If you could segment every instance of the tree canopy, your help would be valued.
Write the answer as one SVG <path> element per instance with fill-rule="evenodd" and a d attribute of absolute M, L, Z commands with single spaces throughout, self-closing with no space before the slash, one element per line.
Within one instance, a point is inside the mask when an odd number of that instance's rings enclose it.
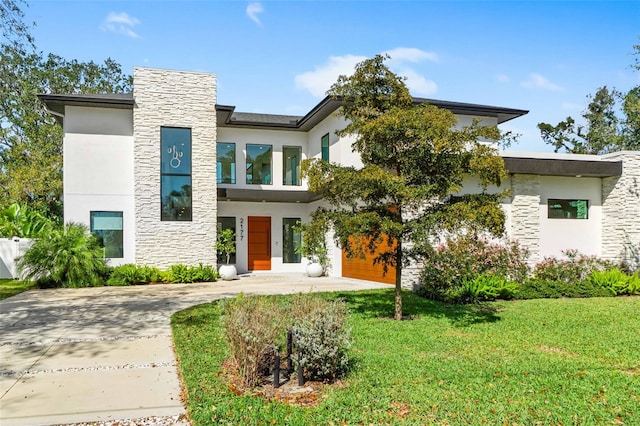
<path fill-rule="evenodd" d="M 633 87 L 626 93 L 603 86 L 597 90 L 594 95 L 589 95 L 589 103 L 586 109 L 582 114 L 582 125 L 570 116 L 556 125 L 542 122 L 538 124 L 542 139 L 547 143 L 553 146 L 556 153 L 560 151 L 578 154 L 601 154 L 623 150 L 640 150 L 640 86 Z M 640 45 L 634 45 L 635 62 L 631 67 L 640 71 L 640 63 L 638 59 L 640 52 Z"/>
<path fill-rule="evenodd" d="M 360 155 L 363 164 L 361 168 L 343 166 L 317 159 L 305 161 L 302 172 L 308 179 L 310 190 L 321 195 L 328 206 L 313 213 L 313 220 L 324 220 L 332 225 L 336 241 L 351 256 L 361 256 L 364 252 L 386 247 L 374 260 L 388 270 L 390 266 L 396 269 L 395 319 L 402 318 L 401 279 L 403 265 L 427 256 L 432 250 L 431 239 L 447 231 L 454 232 L 463 227 L 471 232 L 486 231 L 499 235 L 503 233 L 504 213 L 498 204 L 504 193 L 489 194 L 486 190 L 491 185 L 499 186 L 507 174 L 502 160 L 493 146 L 480 140 L 499 141 L 503 136 L 496 126 L 486 126 L 477 121 L 466 127 L 457 127 L 457 118 L 452 112 L 427 104 L 415 104 L 402 78 L 391 72 L 385 64 L 385 57 L 379 55 L 358 64 L 352 76 L 341 76 L 329 91 L 329 95 L 342 101 L 341 115 L 349 121 L 346 127 L 335 132 L 341 136 L 354 135 L 352 150 Z M 457 195 L 466 176 L 476 176 L 480 184 L 479 194 Z"/>
<path fill-rule="evenodd" d="M 102 63 L 68 60 L 54 54 L 45 54 L 37 50 L 29 33 L 29 26 L 23 23 L 23 14 L 18 3 L 11 0 L 2 0 L 0 12 L 4 37 L 0 47 L 0 186 L 6 190 L 0 193 L 0 206 L 7 206 L 15 202 L 27 205 L 52 216 L 61 215 L 62 175 L 62 130 L 36 96 L 42 93 L 116 93 L 129 91 L 131 87 L 131 77 L 123 74 L 119 64 L 109 58 Z"/>

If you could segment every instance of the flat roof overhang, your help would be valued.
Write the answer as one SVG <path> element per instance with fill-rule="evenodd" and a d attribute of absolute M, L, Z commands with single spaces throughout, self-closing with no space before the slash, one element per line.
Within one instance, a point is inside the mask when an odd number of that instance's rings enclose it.
<path fill-rule="evenodd" d="M 132 93 L 126 93 L 122 94 L 66 94 L 62 95 L 58 94 L 37 94 L 38 98 L 46 105 L 47 109 L 61 115 L 65 115 L 65 106 L 97 107 L 104 108 L 127 109 L 133 109 L 135 104 L 134 98 Z M 55 115 L 56 120 L 62 124 L 62 116 Z"/>
<path fill-rule="evenodd" d="M 595 177 L 612 177 L 622 175 L 623 161 L 581 160 L 553 159 L 548 159 L 517 157 L 503 157 L 505 165 L 510 174 L 529 174 L 551 176 Z"/>
<path fill-rule="evenodd" d="M 236 127 L 258 129 L 268 128 L 278 130 L 300 131 L 307 132 L 338 109 L 342 104 L 341 100 L 327 96 L 322 100 L 305 115 L 301 116 L 267 114 L 235 112 L 235 106 L 216 104 L 217 118 L 217 126 L 222 127 Z M 428 103 L 443 109 L 447 109 L 455 114 L 482 117 L 495 117 L 499 124 L 527 114 L 527 110 L 499 107 L 487 105 L 464 103 L 423 98 L 414 98 L 414 104 Z"/>
<path fill-rule="evenodd" d="M 240 201 L 263 202 L 303 203 L 307 203 L 318 200 L 322 197 L 312 192 L 308 191 L 282 190 L 247 189 L 225 188 L 217 188 L 217 197 L 218 201 Z"/>

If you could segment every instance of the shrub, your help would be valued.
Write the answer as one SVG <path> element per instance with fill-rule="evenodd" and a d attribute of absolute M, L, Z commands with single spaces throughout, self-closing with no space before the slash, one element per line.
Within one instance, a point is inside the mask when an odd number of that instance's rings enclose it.
<path fill-rule="evenodd" d="M 193 282 L 211 282 L 216 281 L 219 277 L 218 272 L 210 265 L 206 265 L 200 264 L 195 267 L 191 267 L 192 273 Z"/>
<path fill-rule="evenodd" d="M 102 257 L 103 251 L 97 239 L 89 233 L 88 228 L 84 225 L 76 223 L 68 223 L 63 228 L 53 230 L 44 237 L 36 240 L 30 248 L 18 262 L 18 266 L 27 281 L 35 280 L 47 286 L 64 287 L 85 287 L 103 284 L 103 276 L 106 270 L 106 263 Z"/>
<path fill-rule="evenodd" d="M 517 284 L 508 281 L 504 278 L 498 276 L 482 274 L 470 279 L 466 279 L 461 286 L 451 290 L 446 295 L 448 303 L 475 303 L 481 301 L 485 301 L 494 300 L 498 298 L 503 299 L 512 299 L 517 291 Z"/>
<path fill-rule="evenodd" d="M 346 304 L 342 300 L 329 301 L 316 297 L 306 297 L 309 301 L 303 301 L 302 305 L 306 305 L 312 309 L 305 311 L 297 310 L 298 317 L 294 325 L 296 350 L 301 354 L 300 358 L 294 358 L 295 364 L 299 362 L 305 372 L 307 378 L 325 381 L 333 381 L 346 372 L 348 364 L 348 350 L 351 344 L 350 332 L 344 325 L 347 312 Z"/>
<path fill-rule="evenodd" d="M 418 294 L 436 300 L 446 300 L 458 292 L 463 292 L 463 282 L 472 280 L 482 274 L 501 278 L 508 282 L 520 282 L 527 278 L 528 270 L 526 260 L 528 253 L 526 249 L 518 245 L 516 241 L 491 242 L 486 239 L 472 235 L 468 235 L 460 237 L 447 239 L 444 243 L 435 248 L 431 255 L 425 260 L 420 277 L 420 285 L 416 290 Z"/>
<path fill-rule="evenodd" d="M 595 284 L 589 280 L 568 283 L 563 281 L 545 280 L 532 277 L 519 285 L 517 296 L 521 299 L 554 298 L 567 297 L 573 298 L 596 297 L 604 297 L 612 295 L 607 289 Z"/>
<path fill-rule="evenodd" d="M 287 331 L 292 327 L 295 331 L 294 351 L 302 353 L 301 364 L 307 378 L 322 380 L 333 380 L 339 377 L 346 371 L 348 363 L 348 350 L 351 344 L 350 332 L 344 326 L 347 313 L 346 304 L 342 301 L 328 301 L 316 295 L 297 295 L 289 299 L 239 295 L 234 299 L 223 301 L 223 323 L 233 360 L 244 385 L 250 387 L 257 385 L 273 364 L 273 354 L 276 349 L 284 353 Z M 297 356 L 293 357 L 297 365 Z"/>
<path fill-rule="evenodd" d="M 158 268 L 149 266 L 141 266 L 133 264 L 125 264 L 114 267 L 109 278 L 106 283 L 107 285 L 114 286 L 122 286 L 140 284 L 147 284 L 153 282 L 159 282 L 161 277 L 160 271 Z"/>
<path fill-rule="evenodd" d="M 562 252 L 567 258 L 548 257 L 534 266 L 534 277 L 540 280 L 562 282 L 567 284 L 585 281 L 595 271 L 602 271 L 615 268 L 615 264 L 609 261 L 598 258 L 594 256 L 588 256 L 580 253 L 576 250 L 566 250 Z"/>
<path fill-rule="evenodd" d="M 613 295 L 620 295 L 627 294 L 631 295 L 640 293 L 640 277 L 638 274 L 628 275 L 617 268 L 616 268 L 604 271 L 593 271 L 589 277 L 589 281 L 595 285 L 606 289 Z"/>
<path fill-rule="evenodd" d="M 274 342 L 278 335 L 285 332 L 283 310 L 276 309 L 276 305 L 271 298 L 239 295 L 235 298 L 223 302 L 223 325 L 225 329 L 232 357 L 244 385 L 250 387 L 259 384 L 264 372 L 269 366 L 271 355 L 275 349 Z"/>
<path fill-rule="evenodd" d="M 183 264 L 176 264 L 170 266 L 168 270 L 164 271 L 161 275 L 162 281 L 174 283 L 183 283 L 204 282 L 215 281 L 218 277 L 218 273 L 212 266 L 208 265 L 199 264 L 199 266 L 194 267 L 190 267 Z"/>

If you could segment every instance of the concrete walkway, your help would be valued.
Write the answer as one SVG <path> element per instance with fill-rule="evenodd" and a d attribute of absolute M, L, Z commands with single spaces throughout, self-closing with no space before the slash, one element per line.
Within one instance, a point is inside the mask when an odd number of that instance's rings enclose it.
<path fill-rule="evenodd" d="M 0 301 L 0 426 L 26 425 L 30 426 L 130 420 L 127 424 L 186 424 L 171 335 L 170 316 L 175 312 L 194 305 L 232 296 L 241 292 L 249 294 L 281 294 L 315 291 L 356 290 L 390 287 L 388 285 L 342 278 L 310 278 L 300 275 L 255 274 L 242 277 L 238 280 L 203 284 L 183 284 L 75 289 L 34 290 Z"/>

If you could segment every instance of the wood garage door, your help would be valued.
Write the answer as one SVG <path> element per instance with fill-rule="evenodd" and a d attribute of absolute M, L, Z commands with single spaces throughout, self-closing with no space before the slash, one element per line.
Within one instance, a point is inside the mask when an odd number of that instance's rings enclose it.
<path fill-rule="evenodd" d="M 374 253 L 370 253 L 365 249 L 365 259 L 355 256 L 349 259 L 344 249 L 342 252 L 342 276 L 346 277 L 373 281 L 395 285 L 395 279 L 396 269 L 393 267 L 389 267 L 386 274 L 383 276 L 383 265 L 379 263 L 374 265 L 373 259 L 380 253 L 386 251 L 390 248 L 386 241 L 381 244 Z"/>
<path fill-rule="evenodd" d="M 264 217 L 248 216 L 248 270 L 271 270 L 271 217 Z"/>

